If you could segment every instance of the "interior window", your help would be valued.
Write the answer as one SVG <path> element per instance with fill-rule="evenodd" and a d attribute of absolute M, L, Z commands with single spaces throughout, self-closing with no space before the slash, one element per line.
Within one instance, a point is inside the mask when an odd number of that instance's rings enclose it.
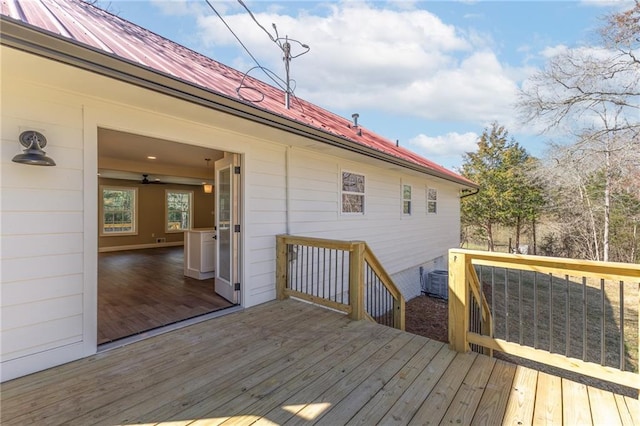
<path fill-rule="evenodd" d="M 131 235 L 137 233 L 137 216 L 136 212 L 137 192 L 137 188 L 131 188 L 109 187 L 105 186 L 101 188 L 102 197 L 101 210 L 102 212 L 101 235 Z"/>
<path fill-rule="evenodd" d="M 166 190 L 166 232 L 181 232 L 191 228 L 192 220 L 192 205 L 193 191 Z"/>

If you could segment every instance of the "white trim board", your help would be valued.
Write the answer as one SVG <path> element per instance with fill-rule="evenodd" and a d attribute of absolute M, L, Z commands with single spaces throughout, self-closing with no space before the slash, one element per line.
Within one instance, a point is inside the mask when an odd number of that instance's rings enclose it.
<path fill-rule="evenodd" d="M 156 248 L 163 247 L 182 246 L 185 244 L 181 241 L 176 242 L 154 243 L 122 246 L 104 247 L 98 249 L 98 253 L 121 251 L 143 249 Z"/>

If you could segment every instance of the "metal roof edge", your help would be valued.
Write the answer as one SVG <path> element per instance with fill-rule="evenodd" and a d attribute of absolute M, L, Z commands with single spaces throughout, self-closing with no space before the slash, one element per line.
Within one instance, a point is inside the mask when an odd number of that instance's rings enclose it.
<path fill-rule="evenodd" d="M 480 188 L 477 184 L 463 178 L 459 180 L 455 177 L 377 150 L 306 124 L 186 82 L 159 72 L 155 70 L 44 30 L 40 28 L 0 14 L 0 44 L 115 79 L 222 112 L 305 137 L 323 143 L 357 153 L 408 169 L 459 184 L 464 188 Z"/>

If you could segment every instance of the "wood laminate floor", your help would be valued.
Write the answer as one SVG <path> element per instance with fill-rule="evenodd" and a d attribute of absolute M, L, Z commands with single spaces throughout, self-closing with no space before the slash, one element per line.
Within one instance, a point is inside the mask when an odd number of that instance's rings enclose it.
<path fill-rule="evenodd" d="M 105 343 L 232 306 L 229 302 L 214 292 L 214 279 L 198 280 L 183 276 L 183 247 L 164 247 L 149 249 L 100 253 L 98 259 L 98 344 Z"/>

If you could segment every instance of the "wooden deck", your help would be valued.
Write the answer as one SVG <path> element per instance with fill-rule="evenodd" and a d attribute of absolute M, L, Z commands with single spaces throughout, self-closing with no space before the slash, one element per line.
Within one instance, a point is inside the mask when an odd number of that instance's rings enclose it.
<path fill-rule="evenodd" d="M 610 393 L 473 353 L 457 354 L 442 343 L 364 321 L 355 322 L 338 313 L 291 300 L 270 303 L 188 327 L 3 384 L 1 391 L 1 424 L 9 425 L 163 424 L 179 425 L 230 424 L 384 424 L 530 424 L 534 423 L 579 424 L 640 424 L 638 400 Z"/>

